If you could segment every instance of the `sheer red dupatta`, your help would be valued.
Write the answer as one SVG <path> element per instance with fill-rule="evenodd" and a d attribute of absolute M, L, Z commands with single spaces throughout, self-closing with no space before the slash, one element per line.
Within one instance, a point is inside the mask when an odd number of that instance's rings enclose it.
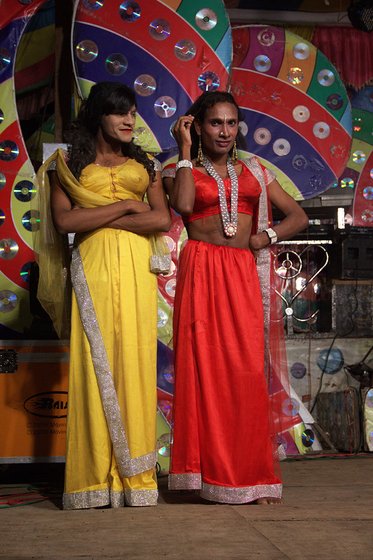
<path fill-rule="evenodd" d="M 279 292 L 281 279 L 276 275 L 274 265 L 274 255 L 269 246 L 257 252 L 256 259 L 257 269 L 262 293 L 264 316 L 265 357 L 265 375 L 267 380 L 269 395 L 269 402 L 270 424 L 274 455 L 279 460 L 286 457 L 286 452 L 284 444 L 289 438 L 293 439 L 291 429 L 302 421 L 298 414 L 294 414 L 291 406 L 290 389 L 282 313 L 282 305 L 280 297 L 276 293 L 276 288 Z M 272 225 L 272 212 L 264 175 L 264 169 L 256 158 L 250 158 L 243 161 L 259 182 L 262 190 L 257 208 L 254 214 L 254 231 L 262 231 Z"/>

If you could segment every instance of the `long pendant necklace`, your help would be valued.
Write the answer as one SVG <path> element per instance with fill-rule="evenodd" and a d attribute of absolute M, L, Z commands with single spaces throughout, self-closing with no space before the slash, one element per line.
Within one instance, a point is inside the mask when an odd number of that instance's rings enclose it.
<path fill-rule="evenodd" d="M 226 196 L 224 182 L 223 180 L 214 168 L 211 162 L 204 156 L 202 163 L 208 174 L 217 182 L 220 210 L 224 233 L 226 237 L 233 237 L 237 234 L 238 220 L 238 178 L 233 165 L 229 158 L 227 162 L 227 169 L 231 184 L 231 205 L 230 203 L 231 210 L 229 214 Z"/>

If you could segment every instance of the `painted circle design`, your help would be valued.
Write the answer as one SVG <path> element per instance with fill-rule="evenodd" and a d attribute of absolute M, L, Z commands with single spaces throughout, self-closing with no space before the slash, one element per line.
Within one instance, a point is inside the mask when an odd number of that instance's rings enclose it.
<path fill-rule="evenodd" d="M 343 99 L 341 95 L 336 93 L 328 96 L 326 103 L 329 108 L 333 110 L 338 110 L 342 108 L 343 104 Z"/>
<path fill-rule="evenodd" d="M 364 223 L 370 224 L 373 223 L 373 210 L 367 209 L 365 209 L 362 214 L 361 217 Z"/>
<path fill-rule="evenodd" d="M 287 398 L 289 399 L 285 399 L 282 405 L 282 411 L 288 416 L 296 416 L 299 412 L 299 404 L 297 400 L 292 398 Z"/>
<path fill-rule="evenodd" d="M 302 69 L 298 67 L 292 67 L 291 69 L 290 67 L 288 74 L 287 73 L 287 78 L 290 83 L 294 85 L 298 85 L 303 81 L 304 77 L 304 75 Z"/>
<path fill-rule="evenodd" d="M 305 170 L 308 166 L 308 162 L 305 156 L 301 154 L 298 154 L 293 157 L 292 162 L 292 167 L 297 171 L 301 171 Z"/>
<path fill-rule="evenodd" d="M 261 31 L 260 31 L 257 36 L 258 42 L 263 46 L 269 47 L 273 45 L 275 41 L 275 34 L 269 29 L 265 29 Z"/>
<path fill-rule="evenodd" d="M 321 371 L 328 374 L 334 374 L 341 370 L 344 364 L 344 360 L 342 352 L 338 349 L 331 349 L 330 351 L 328 349 L 320 351 L 320 352 L 316 362 Z"/>
<path fill-rule="evenodd" d="M 303 363 L 297 362 L 296 362 L 291 366 L 290 370 L 291 374 L 295 379 L 299 379 L 303 378 L 306 374 L 307 370 L 306 371 L 306 367 Z"/>

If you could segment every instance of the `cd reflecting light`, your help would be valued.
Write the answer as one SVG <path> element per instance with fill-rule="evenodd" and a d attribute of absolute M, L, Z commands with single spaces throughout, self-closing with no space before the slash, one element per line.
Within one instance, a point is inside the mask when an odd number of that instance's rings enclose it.
<path fill-rule="evenodd" d="M 191 60 L 195 57 L 196 53 L 196 48 L 195 44 L 191 41 L 187 40 L 182 40 L 177 43 L 176 43 L 174 48 L 175 56 L 179 59 L 183 61 L 187 61 Z"/>
<path fill-rule="evenodd" d="M 12 239 L 1 239 L 0 242 L 0 258 L 1 258 L 5 260 L 10 260 L 14 258 L 17 254 L 19 249 L 18 244 Z"/>
<path fill-rule="evenodd" d="M 259 71 L 260 72 L 267 72 L 271 67 L 271 61 L 269 57 L 265 55 L 258 55 L 254 60 L 253 62 L 255 70 Z"/>
<path fill-rule="evenodd" d="M 368 186 L 363 189 L 363 197 L 367 200 L 373 200 L 373 186 Z"/>
<path fill-rule="evenodd" d="M 302 440 L 302 444 L 306 447 L 310 447 L 313 445 L 315 438 L 313 431 L 309 429 L 305 429 L 302 434 L 301 438 Z"/>
<path fill-rule="evenodd" d="M 359 150 L 355 150 L 357 151 L 353 152 L 352 157 L 353 161 L 358 164 L 362 164 L 365 163 L 366 159 L 366 155 L 363 151 Z"/>
<path fill-rule="evenodd" d="M 254 133 L 254 138 L 255 142 L 259 145 L 264 145 L 268 144 L 271 140 L 272 136 L 270 131 L 266 128 L 261 127 L 261 128 L 256 129 Z"/>
<path fill-rule="evenodd" d="M 10 312 L 14 310 L 17 304 L 18 299 L 16 294 L 15 293 L 8 290 L 1 290 L 0 293 L 0 312 L 5 313 Z"/>
<path fill-rule="evenodd" d="M 25 213 L 22 218 L 22 224 L 26 230 L 31 231 L 35 231 L 39 230 L 40 226 L 40 217 L 39 212 L 34 210 L 30 210 Z"/>
<path fill-rule="evenodd" d="M 160 456 L 169 457 L 170 455 L 170 451 L 171 435 L 168 433 L 160 436 L 157 441 L 157 450 Z"/>
<path fill-rule="evenodd" d="M 352 178 L 346 177 L 341 179 L 340 184 L 341 188 L 354 188 L 354 181 Z"/>
<path fill-rule="evenodd" d="M 200 29 L 205 30 L 211 30 L 216 26 L 217 22 L 217 17 L 215 13 L 210 9 L 206 8 L 201 10 L 196 14 L 195 19 L 197 25 Z"/>
<path fill-rule="evenodd" d="M 173 116 L 176 110 L 176 103 L 174 99 L 168 96 L 162 96 L 156 100 L 154 106 L 155 112 L 159 117 L 164 118 L 169 118 Z"/>
<path fill-rule="evenodd" d="M 313 128 L 313 132 L 316 137 L 320 139 L 324 139 L 328 137 L 330 133 L 330 128 L 328 124 L 324 122 L 319 122 L 315 124 Z"/>
<path fill-rule="evenodd" d="M 0 227 L 2 226 L 5 221 L 5 215 L 3 211 L 3 210 L 0 209 Z"/>
<path fill-rule="evenodd" d="M 83 5 L 87 8 L 92 10 L 96 10 L 102 8 L 104 4 L 104 0 L 98 1 L 100 0 L 83 0 Z"/>
<path fill-rule="evenodd" d="M 4 114 L 2 110 L 0 108 L 0 124 L 3 122 L 4 118 Z"/>
<path fill-rule="evenodd" d="M 300 60 L 304 60 L 308 58 L 309 58 L 310 52 L 310 48 L 307 44 L 303 43 L 297 43 L 293 48 L 293 54 L 296 59 Z"/>
<path fill-rule="evenodd" d="M 306 122 L 310 117 L 310 110 L 305 106 L 299 105 L 294 108 L 292 114 L 294 119 L 298 122 Z"/>
<path fill-rule="evenodd" d="M 141 9 L 138 3 L 133 1 L 125 1 L 120 5 L 119 10 L 120 17 L 126 22 L 130 23 L 135 22 L 140 18 L 141 14 Z"/>
<path fill-rule="evenodd" d="M 75 50 L 77 58 L 83 62 L 89 63 L 96 59 L 98 55 L 98 49 L 97 44 L 90 40 L 84 40 L 75 46 Z"/>
<path fill-rule="evenodd" d="M 202 74 L 198 77 L 198 87 L 203 91 L 214 91 L 219 88 L 220 84 L 220 81 L 218 77 L 215 73 L 209 71 Z"/>
<path fill-rule="evenodd" d="M 327 87 L 333 84 L 335 80 L 335 78 L 334 73 L 327 69 L 323 69 L 318 73 L 317 77 L 318 81 L 322 86 Z"/>
<path fill-rule="evenodd" d="M 0 191 L 5 187 L 6 183 L 6 178 L 4 174 L 0 172 Z"/>
<path fill-rule="evenodd" d="M 35 185 L 30 181 L 24 180 L 18 182 L 15 186 L 13 191 L 15 196 L 19 201 L 24 202 L 28 202 L 36 195 L 36 190 Z"/>
<path fill-rule="evenodd" d="M 21 267 L 20 274 L 21 277 L 24 282 L 29 282 L 29 279 L 32 262 L 27 262 Z"/>
<path fill-rule="evenodd" d="M 117 76 L 124 74 L 128 67 L 128 62 L 126 58 L 123 54 L 119 53 L 113 53 L 106 58 L 105 65 L 106 69 L 109 74 Z"/>
<path fill-rule="evenodd" d="M 134 83 L 134 88 L 137 93 L 142 96 L 145 97 L 152 95 L 155 91 L 157 86 L 156 81 L 151 75 L 146 74 L 142 74 L 137 77 Z"/>
<path fill-rule="evenodd" d="M 149 28 L 149 32 L 152 37 L 156 40 L 158 41 L 162 41 L 166 39 L 170 36 L 170 28 L 169 23 L 165 20 L 161 19 L 157 19 L 150 23 Z"/>
<path fill-rule="evenodd" d="M 291 145 L 290 144 L 286 139 L 280 138 L 275 141 L 273 145 L 273 150 L 276 155 L 281 156 L 283 156 L 288 155 L 291 149 Z"/>
<path fill-rule="evenodd" d="M 17 145 L 14 141 L 6 140 L 0 143 L 0 160 L 7 161 L 11 161 L 15 159 L 16 159 L 19 154 L 19 150 Z"/>
<path fill-rule="evenodd" d="M 158 309 L 158 314 L 157 327 L 160 328 L 164 327 L 167 324 L 168 320 L 168 316 L 165 311 L 159 308 Z"/>
<path fill-rule="evenodd" d="M 10 53 L 7 49 L 3 48 L 0 48 L 0 73 L 3 71 L 10 65 L 11 61 L 11 57 Z"/>

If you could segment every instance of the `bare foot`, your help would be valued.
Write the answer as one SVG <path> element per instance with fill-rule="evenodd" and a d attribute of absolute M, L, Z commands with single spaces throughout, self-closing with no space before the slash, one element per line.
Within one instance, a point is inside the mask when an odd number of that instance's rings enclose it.
<path fill-rule="evenodd" d="M 261 498 L 257 500 L 254 503 L 258 505 L 277 505 L 282 503 L 282 499 L 280 498 Z"/>

